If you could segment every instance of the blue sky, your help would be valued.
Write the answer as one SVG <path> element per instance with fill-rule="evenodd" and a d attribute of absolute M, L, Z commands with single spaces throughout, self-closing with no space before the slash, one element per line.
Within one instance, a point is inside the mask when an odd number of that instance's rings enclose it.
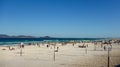
<path fill-rule="evenodd" d="M 17 35 L 27 35 L 42 36 L 46 36 L 46 35 L 54 37 L 78 37 L 76 38 L 83 37 L 120 37 L 120 0 L 0 0 L 0 34 Z"/>

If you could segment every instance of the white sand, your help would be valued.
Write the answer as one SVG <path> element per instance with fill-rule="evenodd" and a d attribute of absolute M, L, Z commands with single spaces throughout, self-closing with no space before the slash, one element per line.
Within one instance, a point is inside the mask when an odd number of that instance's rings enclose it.
<path fill-rule="evenodd" d="M 14 46 L 15 50 L 10 51 L 7 47 L 2 47 L 1 45 L 0 50 L 0 67 L 107 67 L 107 53 L 108 53 L 107 51 L 103 51 L 103 49 L 100 45 L 96 46 L 96 51 L 94 51 L 94 45 L 92 43 L 88 43 L 89 47 L 87 49 L 87 53 L 85 52 L 86 48 L 77 48 L 78 44 L 77 43 L 74 47 L 70 44 L 66 46 L 59 46 L 59 51 L 55 53 L 56 55 L 55 61 L 53 60 L 53 56 L 54 52 L 53 52 L 54 50 L 52 45 L 52 49 L 45 46 L 37 47 L 39 46 L 25 46 L 25 48 L 23 50 L 23 54 L 21 57 L 19 53 L 20 51 L 17 46 Z M 120 65 L 120 45 L 114 45 L 113 43 L 113 48 L 111 52 L 110 50 L 110 67 L 114 67 L 116 65 Z M 1 50 L 5 48 L 7 50 Z M 80 45 L 82 45 L 81 43 Z"/>

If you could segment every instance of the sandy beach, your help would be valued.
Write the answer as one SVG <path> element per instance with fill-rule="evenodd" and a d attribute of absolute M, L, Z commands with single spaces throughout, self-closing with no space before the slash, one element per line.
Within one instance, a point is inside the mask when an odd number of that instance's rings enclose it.
<path fill-rule="evenodd" d="M 0 0 L 0 67 L 120 67 L 120 13 L 120 0 Z"/>
<path fill-rule="evenodd" d="M 105 52 L 104 49 L 99 45 L 100 44 L 96 45 L 96 49 L 95 51 L 95 47 L 93 43 L 85 43 L 89 45 L 88 46 L 87 48 L 79 48 L 78 45 L 83 45 L 80 43 L 78 43 L 73 46 L 72 44 L 68 44 L 63 46 L 59 44 L 56 45 L 59 45 L 59 49 L 58 52 L 55 52 L 55 61 L 54 58 L 54 48 L 55 47 L 51 46 L 48 48 L 47 49 L 46 45 L 40 45 L 40 47 L 31 45 L 32 46 L 25 46 L 22 50 L 22 56 L 20 56 L 20 48 L 17 47 L 19 46 L 11 46 L 16 49 L 12 50 L 9 50 L 8 47 L 2 46 L 0 48 L 0 67 L 107 67 L 108 59 L 108 53 L 107 49 Z M 112 44 L 112 50 L 110 52 L 110 67 L 115 67 L 120 66 L 120 45 L 116 44 Z"/>

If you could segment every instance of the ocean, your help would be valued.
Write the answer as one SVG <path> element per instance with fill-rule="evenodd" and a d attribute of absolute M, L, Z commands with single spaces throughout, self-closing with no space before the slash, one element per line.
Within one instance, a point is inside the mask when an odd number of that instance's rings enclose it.
<path fill-rule="evenodd" d="M 90 41 L 101 40 L 104 38 L 0 38 L 0 45 L 16 45 L 21 43 L 22 42 L 26 44 L 31 43 L 35 43 L 33 42 L 37 43 L 50 42 L 64 42 L 75 41 L 79 41 L 77 42 L 82 41 Z"/>

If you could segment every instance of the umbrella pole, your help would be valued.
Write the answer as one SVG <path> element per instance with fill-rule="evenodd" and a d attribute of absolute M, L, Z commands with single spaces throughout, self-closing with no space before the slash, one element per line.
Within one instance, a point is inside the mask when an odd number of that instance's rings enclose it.
<path fill-rule="evenodd" d="M 20 50 L 20 56 L 22 56 L 22 47 Z"/>
<path fill-rule="evenodd" d="M 55 62 L 55 44 L 54 46 L 54 51 L 53 58 Z"/>

